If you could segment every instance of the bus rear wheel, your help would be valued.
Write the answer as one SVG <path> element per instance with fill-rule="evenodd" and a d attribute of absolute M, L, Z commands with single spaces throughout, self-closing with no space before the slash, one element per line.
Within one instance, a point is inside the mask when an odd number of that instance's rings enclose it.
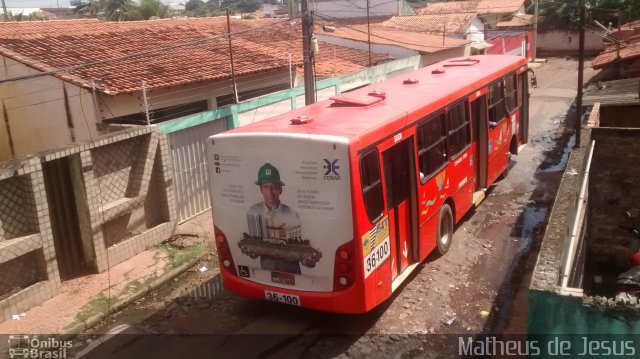
<path fill-rule="evenodd" d="M 436 241 L 437 241 L 437 248 L 439 255 L 443 255 L 448 252 L 451 244 L 453 233 L 453 217 L 451 208 L 448 204 L 444 204 L 441 208 L 439 216 Z"/>

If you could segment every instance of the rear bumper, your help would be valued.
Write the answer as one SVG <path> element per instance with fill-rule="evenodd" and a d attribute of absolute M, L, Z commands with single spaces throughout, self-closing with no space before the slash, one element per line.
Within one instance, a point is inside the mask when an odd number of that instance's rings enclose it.
<path fill-rule="evenodd" d="M 374 304 L 367 308 L 365 295 L 362 289 L 355 285 L 346 290 L 338 292 L 311 292 L 292 290 L 253 282 L 236 276 L 221 268 L 222 281 L 225 289 L 235 294 L 246 297 L 265 300 L 265 291 L 271 291 L 286 294 L 299 296 L 300 300 L 300 306 L 316 310 L 337 313 L 364 313 L 376 306 Z"/>

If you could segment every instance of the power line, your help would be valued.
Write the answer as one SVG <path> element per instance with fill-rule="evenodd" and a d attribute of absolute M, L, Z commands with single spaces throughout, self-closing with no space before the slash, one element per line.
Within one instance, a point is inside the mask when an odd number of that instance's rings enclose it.
<path fill-rule="evenodd" d="M 93 61 L 70 66 L 63 68 L 22 76 L 1 80 L 0 79 L 0 84 L 9 82 L 25 80 L 50 75 L 62 73 L 66 73 L 86 67 L 137 57 L 137 56 L 150 55 L 186 46 L 193 45 L 202 44 L 215 39 L 225 38 L 229 36 L 245 34 L 256 30 L 274 26 L 274 24 L 266 24 L 261 26 L 253 27 L 247 29 L 236 31 L 230 34 L 223 34 L 211 36 L 205 36 L 204 38 L 177 44 L 156 48 L 154 49 L 135 52 L 121 56 L 107 59 Z M 277 24 L 279 24 L 292 21 L 290 19 L 274 21 Z"/>

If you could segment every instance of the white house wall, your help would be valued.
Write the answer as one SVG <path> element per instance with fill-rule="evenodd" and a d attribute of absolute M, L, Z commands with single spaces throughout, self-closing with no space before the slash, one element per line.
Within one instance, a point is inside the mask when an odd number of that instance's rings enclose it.
<path fill-rule="evenodd" d="M 366 0 L 319 0 L 312 0 L 310 7 L 320 18 L 324 17 L 333 18 L 365 18 L 367 15 L 367 4 Z M 397 15 L 399 14 L 399 8 L 400 4 L 399 0 L 395 1 L 383 0 L 370 0 L 369 5 L 369 17 L 375 17 Z"/>
<path fill-rule="evenodd" d="M 205 100 L 208 102 L 208 109 L 217 108 L 216 97 L 233 93 L 233 84 L 231 80 L 226 79 L 221 81 L 210 81 L 150 90 L 147 91 L 147 99 L 150 110 Z M 122 94 L 111 96 L 103 94 L 99 95 L 99 105 L 102 119 L 106 119 L 128 115 L 144 111 L 144 99 L 141 92 L 129 94 Z M 238 77 L 237 82 L 238 92 L 243 92 L 272 87 L 285 83 L 289 83 L 289 68 L 270 72 Z"/>
<path fill-rule="evenodd" d="M 59 147 L 75 141 L 85 141 L 97 135 L 92 96 L 90 91 L 74 86 L 65 86 L 63 81 L 51 76 L 43 76 L 36 78 L 0 84 L 0 158 L 0 162 L 19 156 L 34 153 L 42 150 Z M 2 56 L 0 64 L 0 79 L 13 78 L 38 73 L 40 72 L 8 58 Z M 65 87 L 67 91 L 65 105 Z"/>
<path fill-rule="evenodd" d="M 371 43 L 371 51 L 377 53 L 388 54 L 395 58 L 402 58 L 412 56 L 419 54 L 419 51 L 404 48 L 400 46 Z M 334 36 L 321 34 L 316 34 L 319 40 L 323 42 L 364 51 L 368 51 L 368 44 L 365 42 L 342 38 Z M 322 51 L 321 47 L 320 51 Z"/>
<path fill-rule="evenodd" d="M 465 56 L 469 55 L 469 46 L 459 46 L 461 47 L 452 48 L 444 50 L 429 54 L 422 55 L 422 60 L 421 67 L 425 67 L 438 62 L 446 60 L 451 58 Z"/>
<path fill-rule="evenodd" d="M 472 21 L 468 29 L 467 30 L 467 34 L 466 39 L 469 40 L 473 41 L 478 42 L 484 41 L 484 24 L 480 19 L 476 17 Z"/>

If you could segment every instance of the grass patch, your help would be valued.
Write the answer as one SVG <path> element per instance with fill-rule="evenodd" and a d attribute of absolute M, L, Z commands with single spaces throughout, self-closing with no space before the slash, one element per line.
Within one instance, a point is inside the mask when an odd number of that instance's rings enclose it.
<path fill-rule="evenodd" d="M 103 313 L 107 313 L 108 309 L 111 307 L 117 302 L 118 298 L 116 297 L 107 298 L 104 293 L 100 293 L 97 297 L 93 299 L 80 310 L 77 314 L 73 322 L 65 328 L 69 328 L 79 323 L 85 322 L 90 318 L 98 314 Z"/>
<path fill-rule="evenodd" d="M 129 283 L 121 295 L 133 294 L 138 293 L 142 291 L 147 289 L 153 281 L 155 281 L 158 277 L 155 275 L 149 275 L 149 276 L 142 278 L 141 277 L 142 281 L 137 279 Z"/>
<path fill-rule="evenodd" d="M 169 243 L 164 243 L 159 246 L 160 249 L 165 252 L 169 261 L 169 268 L 173 269 L 183 265 L 204 254 L 206 249 L 204 243 L 199 243 L 188 247 L 182 248 L 178 248 L 173 246 Z"/>

